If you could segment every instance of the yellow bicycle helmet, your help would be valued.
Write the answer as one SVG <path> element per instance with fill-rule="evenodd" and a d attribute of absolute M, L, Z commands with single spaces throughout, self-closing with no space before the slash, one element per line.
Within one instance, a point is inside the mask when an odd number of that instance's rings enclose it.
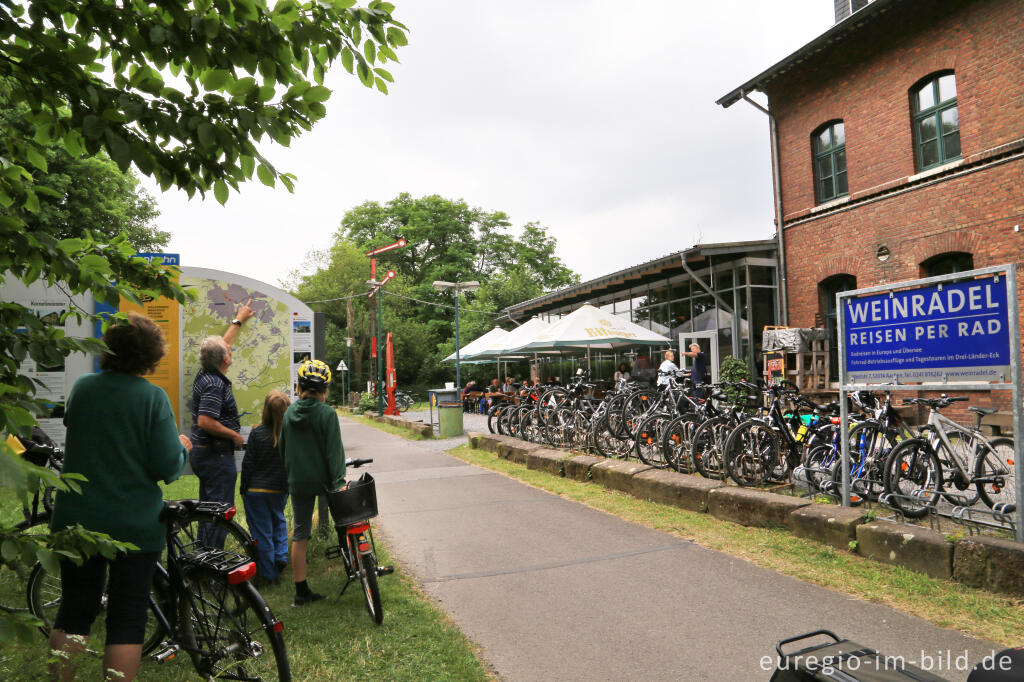
<path fill-rule="evenodd" d="M 331 372 L 327 364 L 320 360 L 312 359 L 303 361 L 298 370 L 298 383 L 301 390 L 313 390 L 319 392 L 325 392 L 331 381 Z"/>

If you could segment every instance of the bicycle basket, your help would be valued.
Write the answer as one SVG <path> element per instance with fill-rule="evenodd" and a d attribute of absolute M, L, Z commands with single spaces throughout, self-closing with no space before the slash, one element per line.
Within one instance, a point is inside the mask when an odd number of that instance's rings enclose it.
<path fill-rule="evenodd" d="M 328 503 L 331 515 L 334 521 L 335 527 L 348 526 L 377 516 L 378 512 L 374 478 L 369 473 L 365 473 L 358 479 L 350 483 L 347 488 L 337 491 L 333 491 L 328 494 Z"/>

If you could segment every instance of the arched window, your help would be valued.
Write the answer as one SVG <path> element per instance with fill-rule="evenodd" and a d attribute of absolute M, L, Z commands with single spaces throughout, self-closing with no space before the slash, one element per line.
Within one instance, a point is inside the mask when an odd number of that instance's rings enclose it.
<path fill-rule="evenodd" d="M 958 273 L 974 269 L 973 255 L 965 252 L 948 252 L 931 257 L 921 264 L 922 275 L 928 277 Z"/>
<path fill-rule="evenodd" d="M 832 121 L 816 130 L 812 136 L 812 142 L 816 198 L 818 205 L 849 194 L 848 189 L 845 147 L 845 130 L 843 121 Z"/>
<path fill-rule="evenodd" d="M 844 274 L 838 274 L 821 281 L 818 287 L 821 300 L 821 309 L 824 311 L 829 342 L 829 380 L 833 382 L 838 381 L 838 329 L 836 301 L 836 295 L 841 292 L 857 289 L 857 281 L 855 276 Z"/>
<path fill-rule="evenodd" d="M 910 93 L 913 122 L 917 169 L 921 171 L 960 158 L 961 153 L 955 73 L 949 72 L 931 75 L 917 84 Z"/>

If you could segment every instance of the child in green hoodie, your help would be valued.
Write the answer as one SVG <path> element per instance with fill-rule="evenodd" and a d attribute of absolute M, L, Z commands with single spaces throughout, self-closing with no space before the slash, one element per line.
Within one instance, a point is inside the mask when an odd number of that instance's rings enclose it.
<path fill-rule="evenodd" d="M 306 550 L 312 527 L 312 515 L 317 496 L 345 486 L 345 457 L 337 415 L 325 402 L 331 375 L 328 365 L 319 360 L 306 360 L 298 370 L 298 383 L 301 397 L 285 411 L 278 445 L 284 459 L 293 508 L 292 567 L 296 590 L 293 606 L 302 606 L 325 598 L 325 595 L 313 592 L 309 587 L 306 578 Z"/>

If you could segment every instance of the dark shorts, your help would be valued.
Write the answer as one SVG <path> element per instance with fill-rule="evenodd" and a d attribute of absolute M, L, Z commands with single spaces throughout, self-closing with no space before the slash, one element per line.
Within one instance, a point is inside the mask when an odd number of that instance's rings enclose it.
<path fill-rule="evenodd" d="M 146 553 L 118 554 L 112 561 L 98 555 L 87 559 L 80 567 L 68 560 L 61 561 L 62 600 L 54 624 L 55 628 L 68 634 L 88 636 L 94 621 L 100 611 L 102 598 L 105 590 L 108 598 L 106 610 L 106 645 L 143 644 L 148 613 L 148 599 L 159 552 Z M 109 565 L 109 583 L 106 579 Z"/>
<path fill-rule="evenodd" d="M 293 530 L 292 541 L 308 540 L 311 536 L 312 528 L 312 517 L 315 505 L 317 500 L 317 496 L 308 496 L 292 494 L 291 499 L 293 511 Z"/>

